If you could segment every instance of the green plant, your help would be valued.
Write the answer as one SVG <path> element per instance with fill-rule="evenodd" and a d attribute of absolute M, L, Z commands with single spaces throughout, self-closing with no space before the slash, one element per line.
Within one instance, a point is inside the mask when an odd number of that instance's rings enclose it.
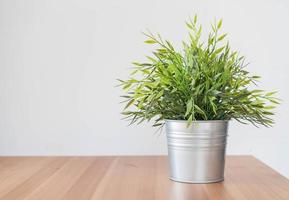
<path fill-rule="evenodd" d="M 185 120 L 190 124 L 195 120 L 224 120 L 235 119 L 242 123 L 250 122 L 255 125 L 271 126 L 273 122 L 271 110 L 279 103 L 278 99 L 274 97 L 275 92 L 269 92 L 267 93 L 262 90 L 253 90 L 249 88 L 259 80 L 259 76 L 251 75 L 245 69 L 246 65 L 244 57 L 239 56 L 237 52 L 231 50 L 228 42 L 225 42 L 226 34 L 220 34 L 220 29 L 222 25 L 222 20 L 212 24 L 210 32 L 205 42 L 201 42 L 202 26 L 197 23 L 197 15 L 194 19 L 190 19 L 186 24 L 189 31 L 189 43 L 183 42 L 183 49 L 181 52 L 177 51 L 169 41 L 165 40 L 158 34 L 144 33 L 147 39 L 144 43 L 157 45 L 157 48 L 153 52 L 153 56 L 147 56 L 147 61 L 143 63 L 134 62 L 134 68 L 128 80 L 119 80 L 122 87 L 126 94 L 122 96 L 126 105 L 122 114 L 133 123 L 140 123 L 146 120 L 154 119 L 154 126 L 159 126 L 164 123 L 164 119 Z"/>

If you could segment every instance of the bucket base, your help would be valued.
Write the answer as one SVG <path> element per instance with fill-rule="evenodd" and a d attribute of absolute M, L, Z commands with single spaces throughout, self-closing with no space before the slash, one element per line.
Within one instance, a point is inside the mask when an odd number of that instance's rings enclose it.
<path fill-rule="evenodd" d="M 224 181 L 224 178 L 219 179 L 215 180 L 207 181 L 198 181 L 182 180 L 178 180 L 171 177 L 170 176 L 170 180 L 176 182 L 190 184 L 209 184 L 216 183 Z"/>

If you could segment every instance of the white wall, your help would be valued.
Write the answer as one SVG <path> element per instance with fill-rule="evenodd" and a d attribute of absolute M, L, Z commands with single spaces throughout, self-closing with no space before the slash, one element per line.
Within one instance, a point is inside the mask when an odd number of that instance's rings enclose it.
<path fill-rule="evenodd" d="M 165 135 L 157 136 L 149 125 L 126 127 L 127 123 L 120 120 L 120 89 L 114 87 L 117 83 L 115 78 L 126 78 L 131 61 L 143 59 L 150 49 L 142 43 L 144 38 L 140 32 L 146 28 L 162 34 L 176 43 L 186 36 L 184 22 L 190 14 L 198 13 L 201 22 L 208 25 L 215 17 L 222 17 L 225 31 L 229 32 L 231 46 L 241 51 L 251 63 L 248 69 L 263 76 L 262 87 L 279 91 L 279 97 L 283 99 L 283 103 L 277 110 L 276 125 L 270 129 L 252 127 L 231 123 L 228 151 L 229 154 L 252 154 L 289 178 L 289 128 L 288 79 L 289 67 L 288 63 L 289 29 L 288 25 L 289 15 L 289 2 L 285 0 L 252 1 L 248 0 L 237 1 L 211 0 L 204 1 L 188 0 L 169 1 L 165 0 L 148 0 L 144 1 L 126 0 L 118 1 L 72 0 L 0 0 L 0 155 L 82 155 L 123 154 L 166 154 Z"/>

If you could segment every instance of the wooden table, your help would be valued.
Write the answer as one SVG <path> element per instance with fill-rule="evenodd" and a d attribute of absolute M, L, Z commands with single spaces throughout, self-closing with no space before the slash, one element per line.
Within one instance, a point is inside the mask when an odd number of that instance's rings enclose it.
<path fill-rule="evenodd" d="M 249 156 L 228 156 L 226 162 L 225 182 L 210 184 L 186 184 L 174 182 L 168 179 L 168 173 L 167 158 L 163 156 L 126 156 L 124 157 L 0 157 L 0 200 L 99 200 L 188 200 L 208 199 L 217 200 L 276 200 L 289 200 L 289 181 L 253 157 Z"/>

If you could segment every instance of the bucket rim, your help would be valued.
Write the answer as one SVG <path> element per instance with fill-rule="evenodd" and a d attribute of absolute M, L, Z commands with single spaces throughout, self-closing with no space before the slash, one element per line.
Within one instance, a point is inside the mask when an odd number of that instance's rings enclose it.
<path fill-rule="evenodd" d="M 223 123 L 231 121 L 232 120 L 196 120 L 192 121 L 192 123 Z M 183 123 L 187 123 L 188 120 L 179 120 L 169 119 L 165 119 L 165 122 L 176 122 Z"/>

